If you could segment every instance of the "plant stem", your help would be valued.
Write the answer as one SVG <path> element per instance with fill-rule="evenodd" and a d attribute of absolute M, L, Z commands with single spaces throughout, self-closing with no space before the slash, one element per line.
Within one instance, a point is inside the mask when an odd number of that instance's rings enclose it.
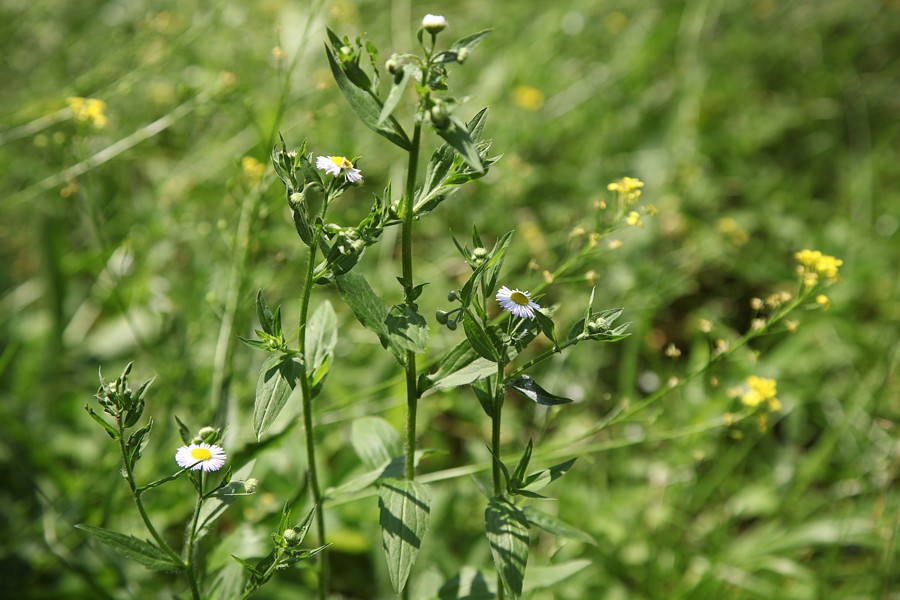
<path fill-rule="evenodd" d="M 189 565 L 184 562 L 170 547 L 157 531 L 150 520 L 142 501 L 134 477 L 125 446 L 125 428 L 121 417 L 117 417 L 118 439 L 123 460 L 125 476 L 132 493 L 136 506 L 143 522 L 148 531 L 164 553 L 175 562 L 187 577 L 193 600 L 200 600 L 201 597 L 195 576 Z"/>
<path fill-rule="evenodd" d="M 504 383 L 504 361 L 497 362 L 497 371 L 493 406 L 491 447 L 493 456 L 492 469 L 494 496 L 499 497 L 503 495 L 503 482 L 500 468 L 501 452 L 500 442 L 502 409 L 505 391 Z M 503 600 L 504 596 L 503 580 L 498 570 L 496 581 L 497 590 L 496 595 L 497 600 Z"/>
<path fill-rule="evenodd" d="M 312 401 L 307 370 L 308 358 L 306 354 L 306 330 L 311 292 L 314 284 L 313 277 L 316 255 L 322 231 L 321 225 L 317 223 L 312 243 L 309 247 L 307 268 L 304 279 L 299 320 L 298 349 L 301 359 L 299 379 L 302 393 L 302 408 L 307 459 L 307 479 L 316 509 L 316 524 L 319 546 L 325 545 L 326 532 L 322 507 L 323 499 L 318 480 L 315 452 L 315 438 L 312 417 Z M 328 581 L 328 552 L 324 551 L 319 554 L 319 574 L 318 597 L 323 600 L 327 597 Z M 322 208 L 323 216 L 327 205 L 326 200 Z"/>
<path fill-rule="evenodd" d="M 203 491 L 204 475 L 202 470 L 198 471 L 199 485 L 198 499 L 194 511 L 184 551 L 185 555 L 185 568 L 192 583 L 196 586 L 194 570 L 194 553 L 199 517 L 204 497 Z"/>
<path fill-rule="evenodd" d="M 416 122 L 409 157 L 407 177 L 405 188 L 403 217 L 401 250 L 402 266 L 406 302 L 412 303 L 414 290 L 412 256 L 412 230 L 414 219 L 414 199 L 421 135 L 421 124 Z M 418 396 L 416 368 L 416 355 L 414 351 L 406 351 L 406 364 L 407 414 L 405 448 L 405 479 L 414 480 L 415 474 L 416 419 Z"/>

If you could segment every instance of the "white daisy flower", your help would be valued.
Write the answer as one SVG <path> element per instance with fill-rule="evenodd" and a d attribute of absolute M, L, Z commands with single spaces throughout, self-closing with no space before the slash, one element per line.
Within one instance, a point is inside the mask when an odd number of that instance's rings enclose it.
<path fill-rule="evenodd" d="M 503 309 L 520 318 L 533 319 L 535 310 L 540 309 L 540 305 L 530 299 L 530 292 L 526 291 L 521 291 L 517 289 L 511 290 L 505 286 L 502 286 L 496 295 L 496 299 Z"/>
<path fill-rule="evenodd" d="M 354 168 L 352 163 L 346 157 L 340 156 L 317 156 L 316 167 L 335 177 L 339 176 L 343 173 L 347 182 L 353 183 L 357 183 L 361 182 L 363 178 L 359 169 Z"/>
<path fill-rule="evenodd" d="M 224 464 L 227 457 L 224 449 L 217 445 L 213 445 L 205 443 L 192 444 L 178 448 L 175 457 L 176 462 L 180 467 L 195 470 L 201 469 L 206 472 L 219 470 Z"/>

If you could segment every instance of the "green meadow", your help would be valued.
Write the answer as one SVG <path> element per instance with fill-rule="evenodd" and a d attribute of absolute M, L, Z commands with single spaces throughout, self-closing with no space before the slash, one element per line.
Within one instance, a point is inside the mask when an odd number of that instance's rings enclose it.
<path fill-rule="evenodd" d="M 893 0 L 778 2 L 570 0 L 557 2 L 311 0 L 121 1 L 4 0 L 0 9 L 0 567 L 0 598 L 132 598 L 533 599 L 900 599 L 900 2 Z M 361 67 L 379 70 L 382 102 L 396 80 L 384 65 L 395 54 L 422 52 L 416 33 L 426 12 L 447 17 L 437 47 L 490 28 L 475 49 L 446 66 L 455 120 L 483 122 L 484 170 L 415 223 L 411 241 L 416 291 L 399 280 L 406 258 L 401 224 L 408 154 L 360 120 L 335 78 L 329 29 L 361 53 Z M 360 316 L 337 277 L 312 288 L 309 313 L 333 306 L 335 338 L 310 367 L 311 403 L 292 382 L 278 411 L 259 425 L 266 354 L 253 346 L 277 305 L 289 339 L 306 318 L 307 248 L 274 159 L 304 145 L 309 157 L 348 157 L 364 178 L 357 184 L 316 171 L 337 193 L 324 221 L 357 226 L 378 197 L 401 211 L 353 265 L 385 307 L 405 307 L 427 323 L 427 348 L 407 339 L 404 355 Z M 397 362 L 414 353 L 412 383 L 419 375 L 415 478 L 429 489 L 428 525 L 394 547 L 384 539 L 386 481 L 368 476 L 380 451 L 402 468 L 411 375 Z M 124 469 L 119 446 L 84 408 L 114 424 L 94 395 L 129 365 L 132 389 L 151 379 L 135 429 L 154 422 L 136 446 L 140 461 Z M 498 247 L 509 242 L 485 301 L 480 322 L 445 325 L 480 260 L 473 249 Z M 318 497 L 317 520 L 297 547 L 325 550 L 277 568 L 258 590 L 246 587 L 251 568 L 313 510 Z M 435 385 L 444 355 L 460 343 L 501 370 L 456 387 Z M 207 426 L 229 458 L 219 473 L 186 472 L 174 454 Z M 522 541 L 501 542 L 485 512 L 503 492 L 514 519 L 533 508 Z M 508 314 L 492 299 L 501 285 L 531 292 L 544 311 L 536 321 Z M 224 475 L 241 481 L 241 493 L 211 497 L 223 511 L 200 532 L 195 501 Z M 534 333 L 510 366 L 491 346 L 491 323 L 514 339 L 514 322 Z M 445 138 L 432 109 L 422 129 L 418 185 Z M 592 344 L 594 311 L 620 308 L 625 337 Z M 523 453 L 549 486 L 516 496 L 511 478 Z M 401 93 L 392 117 L 412 136 L 417 97 L 414 80 Z M 560 353 L 543 325 L 550 314 L 559 342 L 581 333 L 577 347 Z M 502 379 L 525 367 L 542 388 Z M 493 428 L 483 385 L 503 404 Z M 131 488 L 177 475 L 136 501 Z M 394 591 L 400 564 L 411 569 L 405 592 Z M 354 44 L 358 35 L 378 46 L 377 58 Z M 805 249 L 822 252 L 825 261 L 802 263 Z M 318 482 L 308 479 L 312 445 Z"/>

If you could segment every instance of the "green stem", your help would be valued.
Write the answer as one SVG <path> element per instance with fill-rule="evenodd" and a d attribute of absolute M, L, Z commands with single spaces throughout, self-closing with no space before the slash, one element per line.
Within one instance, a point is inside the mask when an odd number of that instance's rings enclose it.
<path fill-rule="evenodd" d="M 412 233 L 414 218 L 414 199 L 421 135 L 421 123 L 416 122 L 409 157 L 408 168 L 402 214 L 403 218 L 401 248 L 402 270 L 405 290 L 405 298 L 408 303 L 413 302 Z M 412 481 L 415 477 L 415 465 L 416 425 L 418 394 L 416 370 L 416 354 L 412 351 L 407 351 L 405 368 L 406 374 L 407 406 L 406 436 L 404 449 L 405 457 L 405 479 Z"/>
<path fill-rule="evenodd" d="M 492 462 L 492 473 L 494 493 L 495 497 L 503 496 L 503 487 L 502 474 L 500 469 L 501 453 L 500 441 L 502 409 L 505 391 L 504 383 L 504 364 L 501 360 L 497 365 L 497 372 L 494 393 L 494 402 L 492 418 L 492 429 L 491 446 L 494 460 Z M 498 570 L 496 581 L 497 591 L 496 596 L 497 600 L 503 600 L 504 596 L 503 582 Z"/>
<path fill-rule="evenodd" d="M 193 600 L 200 600 L 201 596 L 194 574 L 190 568 L 171 548 L 157 531 L 150 520 L 142 501 L 134 477 L 125 446 L 125 428 L 120 415 L 117 419 L 118 437 L 120 449 L 123 459 L 125 477 L 131 490 L 138 511 L 147 530 L 162 550 L 185 574 L 189 583 Z"/>
<path fill-rule="evenodd" d="M 314 284 L 313 277 L 316 255 L 322 232 L 321 225 L 317 224 L 312 242 L 309 247 L 307 267 L 302 295 L 299 321 L 298 348 L 301 360 L 299 377 L 302 395 L 302 409 L 305 434 L 305 441 L 308 467 L 307 472 L 307 479 L 316 509 L 316 524 L 319 546 L 325 545 L 326 532 L 322 508 L 323 498 L 318 479 L 315 451 L 315 438 L 312 417 L 312 400 L 307 370 L 308 358 L 306 354 L 306 330 L 311 293 Z M 318 597 L 323 600 L 327 597 L 329 564 L 327 550 L 319 554 L 319 574 Z M 323 216 L 328 203 L 327 199 L 323 204 Z"/>
<path fill-rule="evenodd" d="M 199 487 L 198 498 L 192 518 L 185 549 L 185 568 L 194 586 L 196 586 L 194 563 L 195 545 L 200 512 L 204 498 L 203 491 L 204 475 L 201 469 L 198 474 L 199 480 Z"/>

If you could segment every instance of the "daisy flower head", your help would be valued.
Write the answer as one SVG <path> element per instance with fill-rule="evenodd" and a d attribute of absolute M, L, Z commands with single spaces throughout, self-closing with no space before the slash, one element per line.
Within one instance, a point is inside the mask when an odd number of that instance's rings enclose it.
<path fill-rule="evenodd" d="M 316 162 L 316 167 L 335 177 L 339 177 L 342 173 L 348 183 L 357 183 L 361 182 L 363 178 L 359 169 L 354 168 L 353 164 L 344 156 L 318 156 Z"/>
<path fill-rule="evenodd" d="M 222 447 L 205 443 L 193 444 L 180 447 L 176 452 L 175 459 L 177 464 L 183 468 L 189 468 L 192 470 L 202 470 L 205 472 L 210 472 L 218 470 L 223 466 L 226 459 L 226 453 Z"/>
<path fill-rule="evenodd" d="M 530 299 L 530 292 L 526 291 L 521 291 L 517 289 L 511 291 L 507 286 L 502 286 L 496 295 L 496 299 L 503 309 L 517 317 L 521 318 L 530 319 L 534 318 L 535 310 L 540 309 L 540 305 Z"/>

